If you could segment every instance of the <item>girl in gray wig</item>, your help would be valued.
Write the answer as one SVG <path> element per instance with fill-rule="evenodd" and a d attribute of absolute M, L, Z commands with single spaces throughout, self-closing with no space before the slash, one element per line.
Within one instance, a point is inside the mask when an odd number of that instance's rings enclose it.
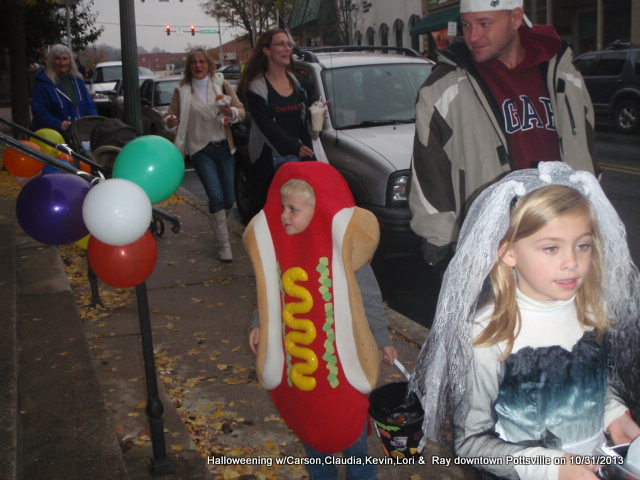
<path fill-rule="evenodd" d="M 597 466 L 584 466 L 572 461 L 572 455 L 590 455 L 605 439 L 605 429 L 615 443 L 625 443 L 640 435 L 640 429 L 628 413 L 625 401 L 638 396 L 637 383 L 629 385 L 629 369 L 637 378 L 640 278 L 627 248 L 625 227 L 592 174 L 573 170 L 564 162 L 545 162 L 536 169 L 515 171 L 483 191 L 472 205 L 461 231 L 457 251 L 445 274 L 433 327 L 420 355 L 409 388 L 419 396 L 425 411 L 423 443 L 441 440 L 441 425 L 450 407 L 452 412 L 456 454 L 473 459 L 477 467 L 501 478 L 518 479 L 596 478 Z"/>

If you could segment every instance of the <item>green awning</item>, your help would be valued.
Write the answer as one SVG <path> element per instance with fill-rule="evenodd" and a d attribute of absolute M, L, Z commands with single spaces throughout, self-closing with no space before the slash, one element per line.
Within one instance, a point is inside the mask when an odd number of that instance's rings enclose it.
<path fill-rule="evenodd" d="M 289 24 L 289 26 L 292 30 L 300 26 L 320 20 L 322 0 L 295 0 Z"/>
<path fill-rule="evenodd" d="M 459 8 L 452 8 L 435 13 L 426 15 L 417 25 L 410 30 L 410 35 L 418 35 L 425 34 L 432 31 L 435 31 L 447 28 L 449 21 L 457 21 L 460 15 Z"/>

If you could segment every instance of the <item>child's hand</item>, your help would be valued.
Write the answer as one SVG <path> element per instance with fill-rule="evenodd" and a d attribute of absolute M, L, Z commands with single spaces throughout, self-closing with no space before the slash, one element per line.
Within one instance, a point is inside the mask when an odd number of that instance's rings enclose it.
<path fill-rule="evenodd" d="M 625 413 L 610 423 L 607 429 L 608 433 L 610 434 L 614 444 L 617 445 L 632 442 L 635 438 L 640 436 L 640 428 L 631 417 L 631 416 Z"/>
<path fill-rule="evenodd" d="M 393 365 L 395 360 L 398 358 L 398 353 L 396 349 L 392 344 L 381 349 L 382 353 L 382 361 L 390 365 Z"/>
<path fill-rule="evenodd" d="M 558 480 L 598 480 L 599 477 L 596 475 L 600 468 L 600 465 L 578 465 L 572 464 L 570 458 L 572 454 L 565 454 L 566 464 L 560 466 Z"/>
<path fill-rule="evenodd" d="M 252 328 L 249 333 L 249 344 L 250 348 L 254 355 L 258 355 L 258 350 L 257 350 L 259 343 L 259 329 L 257 326 L 256 328 Z"/>

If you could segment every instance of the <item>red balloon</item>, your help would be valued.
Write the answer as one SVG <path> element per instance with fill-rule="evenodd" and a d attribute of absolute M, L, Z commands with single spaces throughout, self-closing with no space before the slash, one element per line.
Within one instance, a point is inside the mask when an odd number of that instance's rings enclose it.
<path fill-rule="evenodd" d="M 152 273 L 156 264 L 158 255 L 157 244 L 149 229 L 141 238 L 130 244 L 119 246 L 110 245 L 102 242 L 92 235 L 89 240 L 88 251 L 88 259 L 91 267 L 99 278 L 109 285 L 120 288 L 129 288 L 140 284 L 146 280 Z"/>
<path fill-rule="evenodd" d="M 9 147 L 5 151 L 3 155 L 4 164 L 8 171 L 17 177 L 31 177 L 41 172 L 46 164 L 36 159 L 13 148 Z M 22 143 L 36 150 L 41 151 L 41 149 L 38 145 L 31 141 L 23 140 Z"/>

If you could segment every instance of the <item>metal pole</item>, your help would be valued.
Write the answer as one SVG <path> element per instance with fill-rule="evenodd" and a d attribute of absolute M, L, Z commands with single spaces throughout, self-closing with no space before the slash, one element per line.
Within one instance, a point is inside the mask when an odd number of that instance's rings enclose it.
<path fill-rule="evenodd" d="M 551 0 L 546 0 L 546 13 L 547 19 L 546 17 L 546 22 L 549 26 L 553 24 L 553 1 Z"/>
<path fill-rule="evenodd" d="M 70 0 L 66 0 L 65 4 L 66 10 L 66 24 L 67 42 L 67 46 L 71 52 L 72 50 L 73 52 L 72 47 L 71 23 L 70 20 Z"/>
<path fill-rule="evenodd" d="M 122 79 L 124 91 L 124 114 L 125 122 L 134 127 L 140 136 L 143 132 L 141 114 L 139 86 L 139 75 L 137 61 L 137 46 L 135 22 L 135 13 L 134 0 L 119 0 L 120 16 L 120 25 L 123 77 Z"/>
<path fill-rule="evenodd" d="M 172 469 L 166 453 L 166 448 L 162 415 L 164 410 L 159 397 L 153 348 L 153 344 L 146 284 L 144 282 L 136 286 L 136 293 L 140 326 L 148 398 L 146 410 L 149 419 L 152 445 L 153 457 L 149 468 L 152 475 L 163 475 L 172 473 Z"/>
<path fill-rule="evenodd" d="M 604 24 L 604 9 L 602 0 L 597 0 L 597 43 L 596 50 L 603 50 Z"/>
<path fill-rule="evenodd" d="M 537 13 L 538 11 L 537 0 L 531 0 L 531 21 L 534 25 L 538 23 L 538 17 Z"/>
<path fill-rule="evenodd" d="M 219 46 L 219 53 L 220 65 L 222 66 L 224 65 L 223 60 L 223 47 L 221 33 L 220 23 L 220 19 L 219 17 L 217 18 L 218 24 Z"/>
<path fill-rule="evenodd" d="M 91 301 L 90 306 L 93 308 L 99 305 L 99 306 L 103 307 L 104 306 L 101 300 L 99 292 L 98 284 L 98 280 L 97 276 L 91 267 L 88 260 L 88 256 L 86 256 L 88 266 L 87 275 L 89 280 L 91 296 Z"/>

